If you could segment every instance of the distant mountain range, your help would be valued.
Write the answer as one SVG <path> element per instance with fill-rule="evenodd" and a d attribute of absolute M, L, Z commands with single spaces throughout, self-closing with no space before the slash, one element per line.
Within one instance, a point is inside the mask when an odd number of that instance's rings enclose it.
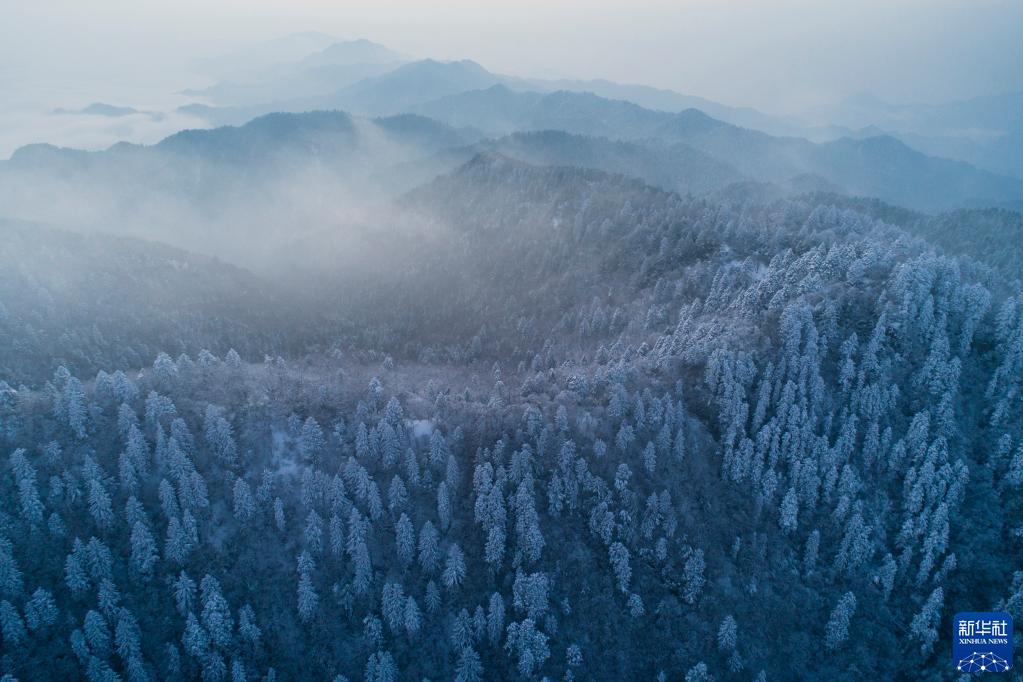
<path fill-rule="evenodd" d="M 0 168 L 0 194 L 9 215 L 55 223 L 67 222 L 63 207 L 84 206 L 70 216 L 78 224 L 114 223 L 140 237 L 174 220 L 180 245 L 213 254 L 236 250 L 239 225 L 279 222 L 282 215 L 305 226 L 323 225 L 323 210 L 349 218 L 369 201 L 384 200 L 450 170 L 484 150 L 537 165 L 582 167 L 638 178 L 651 185 L 685 194 L 758 199 L 808 191 L 827 191 L 878 198 L 919 211 L 988 206 L 1016 207 L 1023 203 L 1023 182 L 917 152 L 892 137 L 846 138 L 820 145 L 796 137 L 777 137 L 717 120 L 695 109 L 674 113 L 646 109 L 630 102 L 565 91 L 546 94 L 516 91 L 504 84 L 450 94 L 415 104 L 410 102 L 488 79 L 487 72 L 470 63 L 416 62 L 377 79 L 368 79 L 348 93 L 366 109 L 381 108 L 397 97 L 416 113 L 370 119 L 337 112 L 266 115 L 241 126 L 181 132 L 152 147 L 118 145 L 104 153 L 87 153 L 36 145 L 21 149 Z M 247 243 L 248 265 L 270 259 L 276 241 Z M 257 198 L 243 205 L 235 198 L 252 195 Z M 210 232 L 210 221 L 224 225 Z M 263 229 L 280 232 L 279 223 Z"/>
<path fill-rule="evenodd" d="M 325 33 L 316 31 L 305 31 L 242 47 L 220 55 L 195 60 L 192 65 L 199 72 L 222 78 L 232 78 L 240 74 L 251 73 L 264 69 L 271 69 L 283 64 L 296 62 L 317 51 L 325 49 L 337 41 L 335 37 Z"/>
<path fill-rule="evenodd" d="M 340 225 L 370 224 L 385 211 L 380 206 L 395 195 L 451 166 L 431 161 L 443 150 L 465 147 L 480 140 L 472 131 L 459 131 L 429 119 L 408 115 L 378 119 L 355 118 L 340 112 L 314 112 L 302 114 L 271 114 L 239 127 L 182 131 L 153 146 L 121 144 L 99 153 L 37 145 L 24 146 L 0 166 L 0 204 L 6 217 L 146 238 L 159 237 L 175 246 L 222 257 L 249 267 L 283 264 L 282 244 L 298 245 Z M 417 164 L 425 164 L 431 171 L 424 174 Z"/>
<path fill-rule="evenodd" d="M 643 85 L 621 84 L 601 79 L 589 80 L 564 80 L 531 80 L 538 91 L 565 91 L 595 94 L 605 98 L 629 101 L 648 109 L 671 112 L 680 112 L 687 109 L 698 109 L 715 118 L 738 126 L 750 128 L 777 135 L 802 135 L 805 131 L 805 123 L 788 118 L 765 113 L 751 107 L 733 107 L 701 97 Z"/>
<path fill-rule="evenodd" d="M 848 98 L 838 105 L 814 113 L 817 119 L 830 121 L 838 128 L 855 129 L 867 126 L 884 130 L 913 147 L 927 154 L 962 160 L 991 171 L 1023 178 L 1023 92 L 1011 92 L 934 104 L 914 104 L 892 105 L 872 96 L 864 95 Z"/>
<path fill-rule="evenodd" d="M 237 124 L 264 113 L 336 108 L 364 115 L 384 115 L 403 112 L 408 107 L 448 95 L 500 85 L 522 92 L 548 93 L 557 91 L 588 92 L 612 99 L 628 100 L 649 109 L 675 112 L 695 107 L 720 120 L 777 134 L 797 134 L 805 128 L 800 122 L 763 113 L 751 108 L 731 107 L 707 99 L 641 85 L 623 85 L 600 79 L 587 81 L 529 79 L 491 73 L 472 60 L 445 62 L 429 59 L 411 62 L 382 46 L 366 41 L 339 43 L 295 63 L 250 73 L 246 80 L 223 82 L 205 89 L 185 92 L 208 100 L 207 110 L 188 105 L 191 112 L 199 111 L 214 124 Z"/>
<path fill-rule="evenodd" d="M 758 181 L 785 182 L 798 175 L 815 175 L 852 194 L 878 197 L 894 203 L 926 210 L 997 204 L 1015 205 L 1023 196 L 1023 181 L 980 170 L 966 163 L 926 156 L 891 136 L 844 138 L 819 145 L 797 137 L 777 137 L 714 119 L 695 109 L 674 113 L 653 111 L 625 101 L 607 99 L 588 93 L 559 92 L 547 94 L 516 92 L 500 85 L 485 90 L 464 92 L 413 107 L 413 111 L 457 126 L 471 126 L 497 134 L 513 131 L 556 129 L 578 134 L 633 141 L 654 140 L 669 144 L 684 143 L 735 169 L 741 175 Z"/>
<path fill-rule="evenodd" d="M 696 96 L 649 86 L 617 83 L 602 79 L 591 80 L 518 78 L 486 72 L 473 62 L 450 62 L 470 72 L 460 88 L 466 90 L 502 83 L 520 90 L 589 92 L 611 99 L 627 100 L 649 109 L 673 112 L 696 108 L 719 120 L 775 135 L 806 137 L 816 141 L 862 136 L 871 130 L 895 136 L 925 152 L 969 161 L 994 171 L 1020 175 L 1023 167 L 1011 160 L 1019 156 L 1015 152 L 998 155 L 998 149 L 989 143 L 997 139 L 1012 144 L 1023 123 L 1023 93 L 1009 93 L 938 104 L 892 105 L 866 94 L 850 97 L 835 106 L 809 111 L 808 118 L 826 123 L 812 124 L 794 117 L 764 113 L 751 107 L 734 107 Z M 323 46 L 326 36 L 293 36 L 271 46 L 271 52 L 291 49 L 310 40 L 317 46 L 302 58 L 249 69 L 244 80 L 228 80 L 208 88 L 187 92 L 207 98 L 213 104 L 229 107 L 264 105 L 260 112 L 247 112 L 248 117 L 272 110 L 265 107 L 271 103 L 290 111 L 288 100 L 329 96 L 344 99 L 342 91 L 360 80 L 381 76 L 410 61 L 408 57 L 368 40 L 341 41 Z M 396 113 L 378 108 L 362 110 L 354 102 L 346 102 L 340 108 L 366 114 Z M 241 122 L 221 114 L 217 122 Z M 325 101 L 308 108 L 333 108 Z M 394 101 L 386 101 L 386 107 L 393 108 Z"/>
<path fill-rule="evenodd" d="M 340 111 L 318 111 L 299 114 L 279 113 L 262 116 L 238 127 L 229 126 L 181 131 L 151 146 L 120 143 L 103 152 L 88 152 L 42 144 L 28 145 L 17 150 L 8 161 L 0 161 L 0 173 L 10 179 L 20 174 L 42 173 L 89 182 L 126 182 L 158 188 L 180 172 L 189 177 L 204 175 L 187 184 L 199 191 L 212 173 L 223 173 L 224 177 L 215 179 L 250 182 L 262 178 L 277 179 L 312 161 L 323 169 L 342 170 L 350 168 L 364 175 L 367 162 L 384 167 L 419 156 L 425 157 L 444 149 L 459 147 L 478 141 L 479 134 L 469 130 L 460 131 L 440 122 L 412 114 L 373 119 L 357 118 Z M 145 168 L 147 174 L 139 175 L 140 168 Z"/>
<path fill-rule="evenodd" d="M 502 157 L 541 167 L 572 167 L 595 170 L 641 180 L 649 185 L 682 194 L 701 195 L 722 190 L 731 185 L 744 182 L 748 179 L 734 168 L 696 149 L 680 143 L 666 146 L 650 145 L 568 133 L 557 130 L 512 133 L 496 139 L 486 139 L 471 145 L 445 150 L 419 165 L 421 179 L 424 183 L 442 172 L 451 171 L 479 155 Z"/>
<path fill-rule="evenodd" d="M 215 126 L 239 126 L 268 113 L 337 110 L 368 118 L 414 113 L 497 137 L 521 131 L 555 130 L 613 140 L 682 142 L 710 154 L 748 180 L 788 185 L 793 176 L 814 177 L 850 193 L 864 193 L 925 210 L 992 205 L 1019 208 L 1016 180 L 1023 180 L 1023 91 L 937 104 L 890 104 L 868 94 L 851 97 L 836 106 L 807 112 L 807 120 L 765 113 L 750 107 L 737 107 L 665 89 L 603 80 L 548 80 L 495 74 L 473 61 L 416 60 L 368 39 L 340 41 L 326 34 L 313 32 L 293 35 L 198 64 L 202 70 L 223 76 L 210 86 L 182 91 L 197 100 L 178 108 L 178 112 Z M 671 116 L 694 110 L 747 133 L 721 130 L 697 142 L 691 130 L 670 132 Z M 166 114 L 97 102 L 80 109 L 57 108 L 53 114 L 121 118 L 141 113 L 161 121 Z M 890 166 L 886 172 L 860 177 L 876 164 Z M 889 142 L 866 142 L 878 138 L 893 138 L 909 150 Z M 974 168 L 944 162 L 938 159 L 965 162 Z"/>
<path fill-rule="evenodd" d="M 383 46 L 366 40 L 335 42 L 300 59 L 263 68 L 243 71 L 206 88 L 185 90 L 183 94 L 203 98 L 214 104 L 230 106 L 259 106 L 270 102 L 328 95 L 364 79 L 385 74 L 408 61 L 406 57 Z"/>
<path fill-rule="evenodd" d="M 260 115 L 276 112 L 299 112 L 317 110 L 342 110 L 359 115 L 378 116 L 409 112 L 412 107 L 443 97 L 498 84 L 513 85 L 522 90 L 530 89 L 528 81 L 492 74 L 473 61 L 442 62 L 428 59 L 404 64 L 353 82 L 343 82 L 341 87 L 329 93 L 289 98 L 263 80 L 260 85 L 264 97 L 260 102 L 224 107 L 214 107 L 202 104 L 186 105 L 183 110 L 202 117 L 216 125 L 237 125 Z"/>
<path fill-rule="evenodd" d="M 101 153 L 35 145 L 24 147 L 0 165 L 0 202 L 7 217 L 150 238 L 157 234 L 175 246 L 222 257 L 250 268 L 290 267 L 287 254 L 303 254 L 311 267 L 363 267 L 361 255 L 394 198 L 483 154 L 543 167 L 573 167 L 633 178 L 662 190 L 732 202 L 766 203 L 781 197 L 812 192 L 872 198 L 917 211 L 994 207 L 1023 208 L 1023 180 L 985 171 L 964 162 L 925 155 L 877 128 L 865 127 L 837 139 L 815 143 L 799 136 L 769 134 L 751 126 L 784 128 L 785 124 L 752 110 L 734 109 L 670 92 L 598 81 L 559 83 L 644 101 L 658 109 L 592 92 L 538 90 L 537 82 L 494 74 L 472 61 L 443 62 L 424 60 L 393 65 L 402 56 L 367 40 L 328 44 L 279 69 L 275 77 L 326 70 L 355 76 L 373 68 L 380 71 L 327 94 L 234 107 L 192 105 L 186 110 L 209 120 L 240 123 L 207 130 L 185 130 L 149 147 L 120 143 Z M 130 110 L 97 103 L 79 112 L 105 116 L 130 115 Z M 696 108 L 673 109 L 692 102 L 750 126 L 737 125 Z M 326 234 L 345 247 L 321 248 Z"/>

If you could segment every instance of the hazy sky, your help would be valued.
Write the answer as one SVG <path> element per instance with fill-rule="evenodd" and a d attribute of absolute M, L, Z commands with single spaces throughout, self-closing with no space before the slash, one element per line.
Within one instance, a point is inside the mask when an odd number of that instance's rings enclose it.
<path fill-rule="evenodd" d="M 369 2 L 342 0 L 87 0 L 0 0 L 0 107 L 77 106 L 97 100 L 141 106 L 168 106 L 177 90 L 205 83 L 189 68 L 196 60 L 297 31 L 319 30 L 344 39 L 366 37 L 417 57 L 472 58 L 493 71 L 525 76 L 594 78 L 643 83 L 772 111 L 791 112 L 828 103 L 857 92 L 870 92 L 890 101 L 936 101 L 1023 89 L 1023 0 L 617 0 L 610 2 L 515 0 L 376 0 Z"/>

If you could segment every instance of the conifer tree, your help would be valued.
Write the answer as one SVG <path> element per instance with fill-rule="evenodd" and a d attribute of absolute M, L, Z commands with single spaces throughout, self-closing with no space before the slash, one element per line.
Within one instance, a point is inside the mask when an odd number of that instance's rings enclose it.
<path fill-rule="evenodd" d="M 852 592 L 845 592 L 832 612 L 825 629 L 825 644 L 828 649 L 835 649 L 848 638 L 848 630 L 850 622 L 858 602 Z"/>

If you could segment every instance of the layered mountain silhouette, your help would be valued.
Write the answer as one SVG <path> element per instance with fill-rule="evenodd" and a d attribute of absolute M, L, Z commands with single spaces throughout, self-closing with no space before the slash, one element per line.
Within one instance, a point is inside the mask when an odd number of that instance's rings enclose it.
<path fill-rule="evenodd" d="M 650 110 L 622 100 L 611 100 L 588 93 L 559 92 L 548 94 L 514 92 L 506 87 L 494 86 L 485 90 L 461 93 L 415 107 L 414 111 L 449 123 L 497 132 L 552 129 L 613 139 L 637 141 L 654 139 L 662 143 L 683 143 L 700 150 L 755 180 L 773 182 L 787 181 L 795 176 L 809 174 L 818 176 L 850 193 L 874 196 L 906 206 L 928 210 L 1018 202 L 1023 194 L 1023 184 L 1019 180 L 984 171 L 965 163 L 924 155 L 891 136 L 840 139 L 818 145 L 802 138 L 773 136 L 762 132 L 725 123 L 693 108 L 677 113 Z"/>

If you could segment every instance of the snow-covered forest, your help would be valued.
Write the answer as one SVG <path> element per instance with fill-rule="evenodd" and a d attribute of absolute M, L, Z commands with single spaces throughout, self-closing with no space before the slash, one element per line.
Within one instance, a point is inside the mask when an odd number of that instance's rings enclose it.
<path fill-rule="evenodd" d="M 158 681 L 637 680 L 950 679 L 951 614 L 961 611 L 1006 611 L 1023 621 L 1023 352 L 1022 217 L 1011 208 L 1017 181 L 882 142 L 821 144 L 749 130 L 690 110 L 677 116 L 590 94 L 513 92 L 474 73 L 475 87 L 387 111 L 270 114 L 242 126 L 181 132 L 154 146 L 119 145 L 101 153 L 28 146 L 0 167 L 0 497 L 0 680 Z M 365 87 L 341 102 L 357 109 L 390 97 Z"/>
<path fill-rule="evenodd" d="M 5 671 L 13 675 L 101 679 L 300 679 L 677 678 L 846 675 L 885 676 L 880 654 L 895 650 L 915 669 L 940 666 L 943 618 L 971 603 L 1017 611 L 1023 603 L 1023 576 L 1015 559 L 1021 541 L 1023 312 L 1018 289 L 989 267 L 938 253 L 922 239 L 854 210 L 790 199 L 762 207 L 725 207 L 586 171 L 539 168 L 483 157 L 405 198 L 405 208 L 454 232 L 436 250 L 415 242 L 418 270 L 382 277 L 338 307 L 336 333 L 278 330 L 281 337 L 331 337 L 299 357 L 238 352 L 225 344 L 250 335 L 226 325 L 200 349 L 188 327 L 155 341 L 133 339 L 127 321 L 102 319 L 70 338 L 52 375 L 31 377 L 47 365 L 23 349 L 26 330 L 63 313 L 57 305 L 22 313 L 16 297 L 5 306 L 3 333 L 12 376 L 2 389 L 4 463 L 0 579 Z M 120 347 L 166 343 L 146 365 L 109 365 L 101 339 Z"/>

